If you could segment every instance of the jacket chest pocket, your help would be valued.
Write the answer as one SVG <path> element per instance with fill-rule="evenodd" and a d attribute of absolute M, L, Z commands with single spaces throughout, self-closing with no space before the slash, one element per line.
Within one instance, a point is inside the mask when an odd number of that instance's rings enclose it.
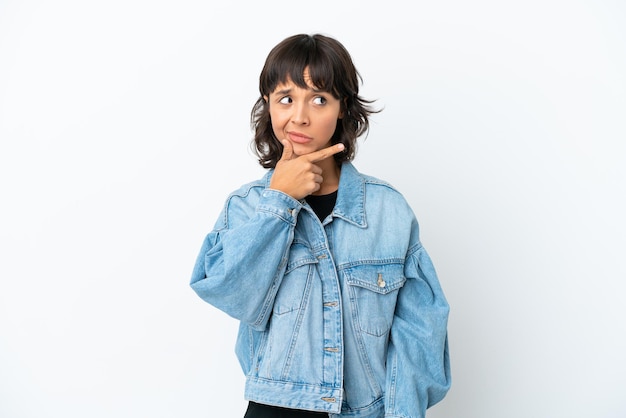
<path fill-rule="evenodd" d="M 356 327 L 361 331 L 376 336 L 386 335 L 391 328 L 399 289 L 403 286 L 406 280 L 404 276 L 402 264 L 364 264 L 345 269 L 346 280 L 348 284 L 348 291 Z"/>

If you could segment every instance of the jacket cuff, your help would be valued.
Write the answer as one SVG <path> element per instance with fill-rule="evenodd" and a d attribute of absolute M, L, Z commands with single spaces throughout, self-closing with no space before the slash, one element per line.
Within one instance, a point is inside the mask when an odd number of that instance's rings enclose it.
<path fill-rule="evenodd" d="M 299 211 L 303 208 L 303 203 L 297 200 L 283 192 L 272 189 L 265 189 L 262 193 L 258 204 L 256 208 L 257 212 L 266 212 L 278 217 L 295 226 Z"/>

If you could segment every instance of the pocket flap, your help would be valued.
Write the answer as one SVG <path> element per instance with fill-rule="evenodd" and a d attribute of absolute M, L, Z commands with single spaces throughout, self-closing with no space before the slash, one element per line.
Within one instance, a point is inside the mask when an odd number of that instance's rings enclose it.
<path fill-rule="evenodd" d="M 348 283 L 353 286 L 361 287 L 380 294 L 387 294 L 402 287 L 406 280 L 404 273 L 404 268 L 403 264 L 397 263 L 390 264 L 386 263 L 384 264 L 363 264 L 351 267 L 346 270 L 346 275 Z"/>
<path fill-rule="evenodd" d="M 298 242 L 294 242 L 291 246 L 289 253 L 289 257 L 288 262 L 285 273 L 286 274 L 299 267 L 307 264 L 318 263 L 318 261 L 313 255 L 308 247 L 304 244 Z"/>

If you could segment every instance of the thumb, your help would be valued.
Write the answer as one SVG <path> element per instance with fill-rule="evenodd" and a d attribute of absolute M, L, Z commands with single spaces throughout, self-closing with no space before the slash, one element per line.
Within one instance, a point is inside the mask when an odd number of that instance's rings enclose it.
<path fill-rule="evenodd" d="M 284 139 L 280 142 L 283 144 L 283 154 L 282 152 L 281 160 L 289 160 L 292 158 L 293 154 L 293 147 L 290 141 Z"/>

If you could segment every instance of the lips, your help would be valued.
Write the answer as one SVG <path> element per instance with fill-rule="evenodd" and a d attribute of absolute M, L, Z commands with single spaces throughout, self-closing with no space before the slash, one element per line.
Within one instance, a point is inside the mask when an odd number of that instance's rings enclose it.
<path fill-rule="evenodd" d="M 300 144 L 304 144 L 308 143 L 312 141 L 312 138 L 302 134 L 293 132 L 289 132 L 288 134 L 290 141 Z"/>

